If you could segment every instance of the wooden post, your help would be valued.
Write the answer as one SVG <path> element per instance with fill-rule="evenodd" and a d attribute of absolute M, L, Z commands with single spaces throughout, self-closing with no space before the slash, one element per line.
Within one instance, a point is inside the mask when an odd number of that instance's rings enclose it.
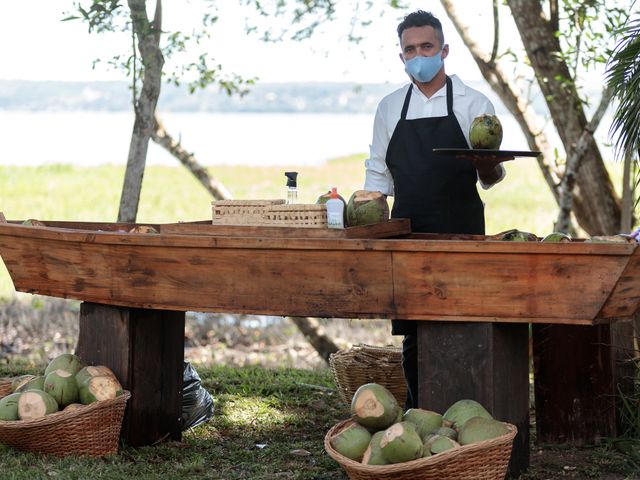
<path fill-rule="evenodd" d="M 463 399 L 473 399 L 481 403 L 496 419 L 517 425 L 518 433 L 514 441 L 508 473 L 514 477 L 525 471 L 529 465 L 529 371 L 528 348 L 529 333 L 527 324 L 447 322 L 430 321 L 418 323 L 419 401 L 420 407 L 443 413 L 455 401 Z"/>
<path fill-rule="evenodd" d="M 592 444 L 596 443 L 603 437 L 614 437 L 616 432 L 615 396 L 611 339 L 611 329 L 609 325 L 591 326 L 576 326 L 535 324 L 533 328 L 534 379 L 535 389 L 537 441 L 547 443 L 567 443 L 575 445 Z"/>
<path fill-rule="evenodd" d="M 80 329 L 76 354 L 88 364 L 105 365 L 112 369 L 125 388 L 132 393 L 127 406 L 121 437 L 128 445 L 135 446 L 151 445 L 164 439 L 181 440 L 183 364 L 184 358 L 184 332 L 185 316 L 184 312 L 126 308 L 83 302 L 80 311 Z"/>

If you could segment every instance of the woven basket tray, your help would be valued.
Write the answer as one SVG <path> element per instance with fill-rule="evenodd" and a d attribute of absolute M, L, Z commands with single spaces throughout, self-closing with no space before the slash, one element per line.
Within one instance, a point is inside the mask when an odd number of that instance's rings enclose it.
<path fill-rule="evenodd" d="M 271 200 L 220 200 L 212 202 L 212 224 L 239 225 L 264 225 L 264 215 L 268 208 L 275 205 L 281 205 L 285 204 L 285 199 L 275 199 Z"/>
<path fill-rule="evenodd" d="M 349 419 L 337 424 L 328 431 L 324 440 L 324 448 L 330 456 L 344 468 L 349 478 L 355 480 L 503 480 L 506 475 L 514 437 L 517 433 L 517 428 L 513 425 L 507 424 L 510 430 L 508 434 L 497 438 L 476 443 L 449 450 L 434 456 L 397 464 L 380 466 L 364 465 L 341 455 L 331 447 L 330 439 L 354 421 Z"/>
<path fill-rule="evenodd" d="M 0 378 L 0 398 L 1 398 L 11 393 L 11 385 L 12 379 L 8 378 Z"/>
<path fill-rule="evenodd" d="M 322 204 L 287 204 L 283 205 L 272 205 L 265 211 L 262 225 L 299 227 L 302 228 L 320 228 L 327 227 L 327 216 L 326 205 Z"/>
<path fill-rule="evenodd" d="M 95 402 L 81 409 L 65 412 L 58 412 L 32 421 L 0 421 L 0 443 L 24 451 L 51 454 L 59 456 L 74 455 L 86 455 L 94 457 L 117 453 L 121 428 L 127 400 L 130 398 L 130 392 L 125 391 L 123 395 L 111 400 Z"/>
<path fill-rule="evenodd" d="M 365 345 L 360 345 L 345 349 L 330 355 L 329 361 L 331 371 L 333 375 L 341 397 L 347 404 L 351 403 L 354 394 L 358 387 L 367 383 L 376 383 L 384 386 L 394 395 L 400 406 L 404 405 L 407 393 L 407 388 L 401 364 L 401 348 L 388 346 L 384 347 Z"/>

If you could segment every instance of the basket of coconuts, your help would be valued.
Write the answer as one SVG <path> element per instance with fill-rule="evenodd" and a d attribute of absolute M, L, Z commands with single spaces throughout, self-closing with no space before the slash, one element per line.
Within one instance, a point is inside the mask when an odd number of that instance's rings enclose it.
<path fill-rule="evenodd" d="M 461 480 L 488 480 L 501 479 L 505 477 L 517 428 L 513 425 L 493 419 L 489 412 L 478 402 L 468 399 L 457 401 L 442 414 L 424 409 L 410 409 L 403 413 L 394 396 L 382 385 L 370 383 L 361 386 L 354 394 L 351 405 L 352 418 L 339 422 L 326 433 L 324 444 L 327 453 L 344 468 L 349 478 L 355 480 L 440 480 L 446 478 L 453 478 Z"/>
<path fill-rule="evenodd" d="M 131 394 L 124 390 L 113 372 L 105 366 L 87 366 L 74 354 L 63 354 L 51 360 L 42 375 L 25 375 L 12 379 L 7 390 L 5 381 L 0 392 L 0 443 L 19 450 L 63 456 L 70 455 L 86 455 L 94 457 L 117 453 L 122 422 L 127 401 Z"/>

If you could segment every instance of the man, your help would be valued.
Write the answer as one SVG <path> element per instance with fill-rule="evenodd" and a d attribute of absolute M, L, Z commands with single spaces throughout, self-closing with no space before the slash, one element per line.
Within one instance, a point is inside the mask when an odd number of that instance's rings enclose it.
<path fill-rule="evenodd" d="M 401 49 L 400 57 L 411 80 L 410 86 L 404 86 L 382 99 L 375 115 L 373 138 L 366 166 L 365 190 L 375 191 L 394 196 L 392 218 L 410 218 L 413 232 L 484 234 L 484 208 L 475 186 L 478 178 L 483 188 L 488 188 L 501 180 L 506 174 L 498 159 L 471 156 L 466 159 L 447 157 L 435 154 L 433 148 L 469 148 L 468 132 L 473 119 L 482 114 L 494 114 L 494 107 L 483 94 L 466 86 L 457 76 L 447 77 L 443 62 L 449 54 L 449 46 L 445 43 L 440 21 L 430 13 L 419 10 L 406 16 L 397 28 Z M 402 364 L 408 388 L 406 408 L 417 408 L 417 334 L 416 323 L 411 321 L 392 320 L 392 335 L 404 335 Z"/>

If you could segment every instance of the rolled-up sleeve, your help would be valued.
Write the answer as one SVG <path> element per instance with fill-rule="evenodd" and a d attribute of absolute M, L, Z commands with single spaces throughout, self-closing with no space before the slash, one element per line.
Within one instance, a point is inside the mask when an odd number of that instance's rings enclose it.
<path fill-rule="evenodd" d="M 382 105 L 379 105 L 374 120 L 373 134 L 369 158 L 365 160 L 365 182 L 364 189 L 370 191 L 379 191 L 385 195 L 392 196 L 394 192 L 393 187 L 393 180 L 391 174 L 386 165 L 386 154 L 390 139 L 389 131 L 384 114 Z"/>

